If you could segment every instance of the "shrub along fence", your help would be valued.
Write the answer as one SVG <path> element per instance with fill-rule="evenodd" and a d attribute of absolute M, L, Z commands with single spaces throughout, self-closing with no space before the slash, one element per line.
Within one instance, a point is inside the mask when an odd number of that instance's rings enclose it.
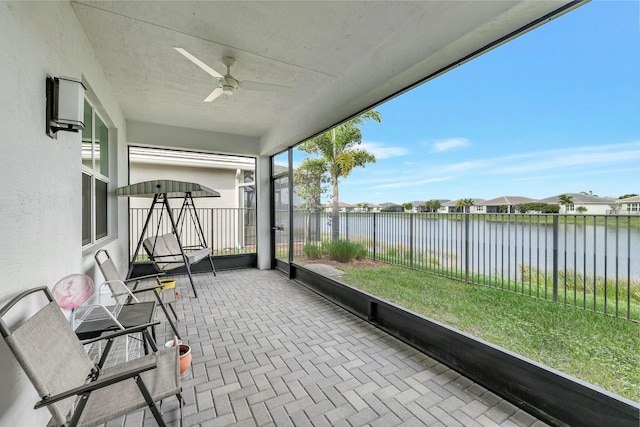
<path fill-rule="evenodd" d="M 640 217 L 620 215 L 496 214 L 482 214 L 388 213 L 377 212 L 373 213 L 340 213 L 340 239 L 361 243 L 366 248 L 370 259 L 417 270 L 426 271 L 467 282 L 501 289 L 577 307 L 634 321 L 640 321 Z M 294 257 L 304 258 L 303 249 L 305 244 L 330 240 L 331 220 L 330 214 L 324 212 L 294 211 Z"/>

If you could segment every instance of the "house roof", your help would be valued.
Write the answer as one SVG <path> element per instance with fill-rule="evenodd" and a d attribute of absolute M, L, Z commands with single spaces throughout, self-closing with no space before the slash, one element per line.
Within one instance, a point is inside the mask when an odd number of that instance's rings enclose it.
<path fill-rule="evenodd" d="M 640 202 L 640 195 L 638 196 L 636 196 L 623 199 L 617 199 L 615 203 L 621 204 L 630 203 L 636 203 Z"/>
<path fill-rule="evenodd" d="M 340 201 L 339 203 L 339 207 L 344 208 L 350 208 L 355 207 L 355 205 Z M 332 207 L 332 203 L 328 203 L 324 205 L 325 207 L 330 208 Z"/>
<path fill-rule="evenodd" d="M 269 155 L 277 153 L 381 102 L 447 71 L 582 4 L 572 0 L 530 1 L 523 0 L 493 1 L 294 2 L 286 1 L 250 2 L 228 1 L 72 1 L 71 4 L 127 122 L 127 139 L 130 144 L 194 149 L 236 155 Z M 182 48 L 218 74 L 227 74 L 222 57 L 233 57 L 236 61 L 229 72 L 240 82 L 240 88 L 230 96 L 220 96 L 212 102 L 203 102 L 218 85 L 218 80 L 174 48 Z M 268 83 L 272 90 L 250 90 Z"/>
<path fill-rule="evenodd" d="M 502 196 L 489 200 L 484 201 L 477 204 L 480 205 L 489 206 L 502 205 L 516 205 L 531 202 L 535 200 L 527 197 L 519 196 Z"/>
<path fill-rule="evenodd" d="M 601 197 L 590 195 L 586 195 L 582 193 L 564 193 L 543 199 L 537 200 L 537 202 L 552 204 L 557 204 L 561 195 L 566 194 L 567 196 L 571 196 L 573 204 L 610 204 L 618 200 L 613 198 L 607 197 Z"/>
<path fill-rule="evenodd" d="M 133 146 L 129 148 L 129 159 L 130 163 L 182 166 L 238 170 L 236 169 L 249 170 L 255 170 L 255 158 L 213 154 L 189 151 L 175 150 L 167 150 L 154 148 L 138 147 Z"/>
<path fill-rule="evenodd" d="M 366 205 L 370 208 L 377 208 L 381 206 L 379 205 L 374 203 L 368 202 L 359 202 L 354 204 L 355 208 L 356 207 L 359 205 Z"/>
<path fill-rule="evenodd" d="M 441 205 L 446 207 L 447 206 L 455 206 L 458 201 L 463 200 L 461 199 L 456 199 L 458 200 L 453 200 L 442 203 Z M 485 200 L 486 199 L 476 198 L 470 198 L 474 201 L 474 205 L 482 205 Z"/>

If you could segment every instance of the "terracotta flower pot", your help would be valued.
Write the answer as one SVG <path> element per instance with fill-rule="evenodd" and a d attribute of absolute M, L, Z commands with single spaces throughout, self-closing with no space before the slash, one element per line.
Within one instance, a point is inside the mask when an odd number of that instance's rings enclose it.
<path fill-rule="evenodd" d="M 190 346 L 183 344 L 179 344 L 180 372 L 180 376 L 184 376 L 191 364 L 192 360 L 192 356 Z"/>

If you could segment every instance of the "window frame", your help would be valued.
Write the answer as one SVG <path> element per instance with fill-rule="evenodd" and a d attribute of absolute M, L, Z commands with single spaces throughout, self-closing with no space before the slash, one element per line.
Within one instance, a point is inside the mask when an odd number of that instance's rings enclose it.
<path fill-rule="evenodd" d="M 237 207 L 242 209 L 249 208 L 256 209 L 256 191 L 255 170 L 255 166 L 254 169 L 238 169 L 240 175 L 236 181 L 236 187 L 238 200 Z M 253 201 L 247 204 L 247 196 L 251 194 Z M 249 174 L 253 175 L 251 180 L 247 182 L 247 178 Z"/>
<path fill-rule="evenodd" d="M 84 175 L 90 178 L 89 200 L 88 206 L 90 210 L 89 217 L 89 233 L 85 238 L 85 189 L 83 184 L 82 195 L 82 208 L 83 228 L 81 233 L 83 249 L 102 242 L 110 238 L 112 234 L 111 225 L 111 213 L 109 195 L 112 181 L 108 175 L 104 175 L 101 171 L 111 174 L 111 154 L 113 150 L 113 129 L 108 125 L 109 121 L 102 113 L 98 112 L 97 103 L 85 96 L 85 108 L 89 107 L 91 111 L 90 129 L 91 135 L 89 142 L 84 140 L 84 131 L 82 137 L 82 150 L 85 151 L 85 144 L 90 143 L 90 166 L 84 163 L 86 159 L 83 151 L 82 158 L 81 171 L 84 181 Z M 98 129 L 99 123 L 106 131 L 107 136 L 106 147 L 106 153 L 96 153 L 96 149 L 99 144 Z M 99 184 L 107 185 L 101 189 Z"/>

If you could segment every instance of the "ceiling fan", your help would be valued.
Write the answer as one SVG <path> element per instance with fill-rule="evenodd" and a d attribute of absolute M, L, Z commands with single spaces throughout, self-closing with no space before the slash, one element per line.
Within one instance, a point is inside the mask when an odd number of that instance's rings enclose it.
<path fill-rule="evenodd" d="M 230 96 L 234 94 L 239 89 L 273 92 L 281 92 L 286 91 L 289 87 L 280 85 L 248 81 L 240 81 L 231 75 L 230 69 L 235 63 L 235 58 L 228 56 L 222 57 L 222 63 L 226 66 L 227 70 L 224 76 L 200 60 L 184 49 L 176 46 L 174 49 L 203 70 L 218 80 L 218 86 L 204 100 L 204 102 L 211 102 L 223 94 Z"/>

